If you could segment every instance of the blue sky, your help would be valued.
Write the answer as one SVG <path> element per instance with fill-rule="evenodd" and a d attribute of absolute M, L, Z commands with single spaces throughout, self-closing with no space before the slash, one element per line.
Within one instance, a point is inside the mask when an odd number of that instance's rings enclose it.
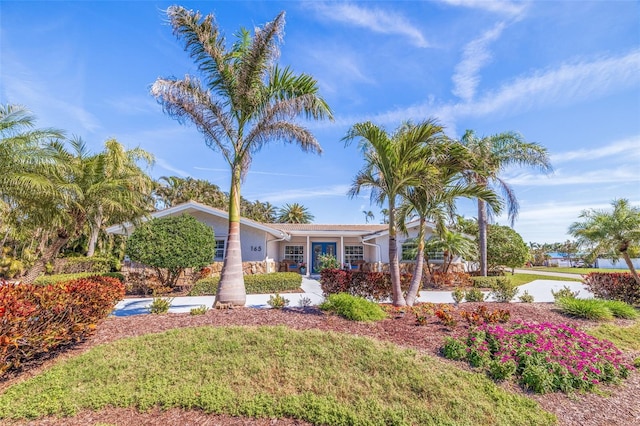
<path fill-rule="evenodd" d="M 526 169 L 507 170 L 502 177 L 514 187 L 520 203 L 520 214 L 514 227 L 526 241 L 551 242 L 567 240 L 567 228 L 585 208 L 606 208 L 614 198 L 626 198 L 640 206 L 640 1 L 583 1 L 503 2 L 460 0 L 426 2 L 277 2 L 182 2 L 183 7 L 215 14 L 229 41 L 240 27 L 251 29 L 273 19 L 283 9 L 287 20 L 279 63 L 314 76 L 335 115 L 335 121 L 309 123 L 325 152 L 320 156 L 305 154 L 293 145 L 272 144 L 257 154 L 242 189 L 243 197 L 279 205 L 298 201 L 308 207 L 318 223 L 365 223 L 364 210 L 372 210 L 380 222 L 379 206 L 371 206 L 367 195 L 350 200 L 345 193 L 363 162 L 355 144 L 346 148 L 341 140 L 352 123 L 370 120 L 392 132 L 402 121 L 435 117 L 446 126 L 448 136 L 459 138 L 468 128 L 483 136 L 510 130 L 549 148 L 555 172 L 548 177 Z M 156 163 L 150 172 L 153 177 L 175 175 L 209 180 L 228 192 L 229 174 L 220 156 L 206 147 L 195 129 L 168 118 L 148 92 L 157 77 L 196 74 L 195 67 L 166 22 L 165 8 L 175 3 L 158 1 L 48 1 L 1 1 L 0 6 L 0 102 L 26 105 L 38 118 L 38 126 L 59 128 L 83 138 L 96 153 L 112 137 L 131 148 L 138 146 L 156 155 Z M 458 212 L 474 218 L 474 203 L 462 201 Z M 505 217 L 496 217 L 497 223 L 508 224 Z"/>

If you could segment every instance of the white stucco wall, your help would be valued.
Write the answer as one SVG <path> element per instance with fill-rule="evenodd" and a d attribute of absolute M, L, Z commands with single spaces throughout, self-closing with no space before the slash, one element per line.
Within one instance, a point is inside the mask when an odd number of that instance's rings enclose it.
<path fill-rule="evenodd" d="M 609 259 L 598 258 L 596 261 L 596 267 L 603 269 L 628 269 L 628 268 L 624 260 L 621 258 L 616 262 L 614 262 Z M 631 259 L 633 265 L 635 269 L 640 269 L 640 258 Z"/>

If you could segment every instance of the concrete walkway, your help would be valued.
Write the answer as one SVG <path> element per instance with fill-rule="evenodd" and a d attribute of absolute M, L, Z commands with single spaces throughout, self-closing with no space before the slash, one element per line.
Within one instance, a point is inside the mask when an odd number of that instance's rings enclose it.
<path fill-rule="evenodd" d="M 571 281 L 560 281 L 539 279 L 519 287 L 520 290 L 514 301 L 518 301 L 517 297 L 523 294 L 525 290 L 534 297 L 534 302 L 554 302 L 552 291 L 557 291 L 566 286 L 573 291 L 579 291 L 578 298 L 592 298 L 593 296 L 581 282 Z M 304 293 L 284 293 L 280 295 L 289 300 L 289 306 L 295 307 L 300 305 L 301 301 L 310 302 L 310 305 L 319 305 L 324 299 L 320 284 L 316 279 L 303 277 L 301 287 Z M 193 308 L 204 306 L 211 308 L 214 302 L 215 296 L 199 296 L 195 297 L 173 297 L 169 313 L 187 313 Z M 148 313 L 148 307 L 152 302 L 153 298 L 133 298 L 120 301 L 111 315 L 118 316 L 128 316 Z M 417 300 L 421 302 L 442 303 L 454 303 L 450 291 L 421 291 Z M 272 294 L 247 295 L 246 306 L 254 308 L 270 308 L 267 302 Z"/>

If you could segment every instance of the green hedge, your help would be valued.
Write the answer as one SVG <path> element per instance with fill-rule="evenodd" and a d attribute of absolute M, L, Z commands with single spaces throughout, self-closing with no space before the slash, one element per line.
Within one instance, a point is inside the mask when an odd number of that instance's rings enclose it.
<path fill-rule="evenodd" d="M 337 294 L 330 294 L 323 303 L 319 305 L 320 310 L 332 312 L 349 320 L 356 321 L 377 321 L 385 319 L 387 315 L 379 304 L 357 296 L 353 296 L 347 293 L 339 293 Z"/>
<path fill-rule="evenodd" d="M 244 276 L 245 287 L 247 294 L 267 294 L 287 291 L 291 291 L 300 289 L 302 281 L 302 277 L 299 273 L 293 272 L 274 272 L 276 273 L 249 275 Z M 215 295 L 216 293 L 220 277 L 209 277 L 197 281 L 188 296 Z"/>
<path fill-rule="evenodd" d="M 120 282 L 124 282 L 124 275 L 120 273 L 116 272 L 97 273 L 93 272 L 83 272 L 79 273 L 65 274 L 47 275 L 41 276 L 37 278 L 34 282 L 34 284 L 39 285 L 44 285 L 55 284 L 68 281 L 96 276 L 103 276 L 115 278 L 119 280 Z"/>
<path fill-rule="evenodd" d="M 106 273 L 112 271 L 119 270 L 121 265 L 117 259 L 110 257 L 68 257 L 70 258 L 59 259 L 60 265 L 56 267 L 56 271 L 60 274 L 73 274 L 90 272 L 95 274 L 98 273 Z"/>
<path fill-rule="evenodd" d="M 505 277 L 497 276 L 486 276 L 488 277 L 480 276 L 471 277 L 472 282 L 472 286 L 476 288 L 490 288 L 492 289 L 497 287 L 497 281 Z"/>

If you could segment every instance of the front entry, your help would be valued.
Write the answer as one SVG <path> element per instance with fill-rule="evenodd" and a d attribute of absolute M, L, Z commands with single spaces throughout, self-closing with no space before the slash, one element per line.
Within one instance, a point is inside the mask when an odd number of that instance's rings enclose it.
<path fill-rule="evenodd" d="M 319 255 L 327 254 L 332 255 L 337 258 L 336 251 L 337 243 L 333 242 L 324 243 L 322 242 L 312 242 L 312 258 L 311 273 L 317 273 L 317 269 L 320 265 Z"/>

